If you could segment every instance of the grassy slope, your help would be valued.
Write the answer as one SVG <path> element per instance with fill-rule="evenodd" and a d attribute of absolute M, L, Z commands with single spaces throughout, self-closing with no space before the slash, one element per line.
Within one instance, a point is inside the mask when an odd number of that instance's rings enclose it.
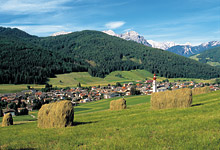
<path fill-rule="evenodd" d="M 41 129 L 37 128 L 37 122 L 26 123 L 8 127 L 0 128 L 0 132 L 2 137 L 0 140 L 1 149 L 39 148 L 40 149 L 185 149 L 219 149 L 220 130 L 220 108 L 220 91 L 202 95 L 194 96 L 193 100 L 194 105 L 198 105 L 185 109 L 172 109 L 156 111 L 151 110 L 149 102 L 140 105 L 130 106 L 126 110 L 118 111 L 105 111 L 83 114 L 75 114 L 75 126 L 61 129 Z"/>
<path fill-rule="evenodd" d="M 76 72 L 58 75 L 57 74 L 57 78 L 50 78 L 49 84 L 51 84 L 55 87 L 63 88 L 66 87 L 74 87 L 80 82 L 82 86 L 92 86 L 103 85 L 114 84 L 117 82 L 127 82 L 139 80 L 143 80 L 147 78 L 151 79 L 153 76 L 152 74 L 147 71 L 143 70 L 132 70 L 130 71 L 117 71 L 113 72 L 109 75 L 104 78 L 93 77 L 86 72 Z M 19 85 L 5 84 L 0 84 L 0 93 L 8 93 L 17 92 L 28 88 L 26 84 Z M 40 89 L 44 87 L 44 85 L 30 85 L 30 86 L 35 88 Z M 114 75 L 121 74 L 122 78 L 116 76 Z"/>
<path fill-rule="evenodd" d="M 18 85 L 10 84 L 0 84 L 0 93 L 12 93 L 19 92 L 28 88 L 26 87 L 30 84 L 22 84 Z M 45 87 L 45 85 L 31 84 L 30 85 L 30 86 L 36 89 L 40 89 Z"/>
<path fill-rule="evenodd" d="M 57 78 L 51 78 L 49 82 L 51 84 L 55 86 L 62 87 L 71 86 L 69 87 L 75 86 L 80 82 L 82 86 L 88 86 L 101 85 L 114 84 L 117 82 L 127 82 L 139 80 L 143 80 L 148 77 L 152 78 L 153 76 L 152 74 L 147 71 L 143 70 L 132 70 L 130 71 L 116 71 L 111 73 L 107 76 L 104 78 L 93 77 L 91 76 L 86 72 L 72 73 L 60 75 L 57 75 Z M 119 74 L 123 77 L 118 77 L 117 75 Z M 61 81 L 63 82 L 60 82 Z"/>
<path fill-rule="evenodd" d="M 152 79 L 153 75 L 147 71 L 145 70 L 132 70 L 130 71 L 117 71 L 113 72 L 109 75 L 104 78 L 93 77 L 91 76 L 86 72 L 76 72 L 58 75 L 57 74 L 57 78 L 50 78 L 49 84 L 52 84 L 54 88 L 55 87 L 63 88 L 66 87 L 76 87 L 76 85 L 80 82 L 82 86 L 92 86 L 103 85 L 114 84 L 117 82 L 122 82 L 120 83 L 135 81 L 139 80 Z M 0 84 L 0 93 L 9 93 L 18 92 L 22 90 L 27 89 L 27 84 L 18 85 L 6 84 Z M 196 82 L 214 82 L 214 80 L 191 79 L 189 78 L 172 78 L 171 77 L 170 82 L 172 82 L 180 80 L 186 80 L 190 81 L 193 80 Z M 40 89 L 44 87 L 44 85 L 31 85 L 29 86 L 33 87 L 37 89 Z M 159 77 L 156 80 L 161 81 L 167 78 Z M 120 73 L 121 77 L 116 76 Z"/>

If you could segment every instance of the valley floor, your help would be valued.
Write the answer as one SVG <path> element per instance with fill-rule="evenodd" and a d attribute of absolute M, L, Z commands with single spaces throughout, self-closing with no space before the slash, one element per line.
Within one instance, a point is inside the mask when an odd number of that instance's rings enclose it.
<path fill-rule="evenodd" d="M 141 104 L 133 105 L 128 104 L 128 109 L 119 111 L 112 111 L 108 110 L 109 103 L 101 103 L 93 105 L 93 103 L 76 107 L 81 108 L 88 108 L 97 107 L 101 105 L 106 107 L 102 111 L 82 113 L 89 110 L 83 109 L 75 113 L 74 126 L 60 129 L 41 129 L 37 127 L 37 121 L 19 123 L 15 125 L 7 127 L 0 127 L 1 138 L 0 141 L 0 149 L 71 149 L 135 149 L 184 149 L 219 149 L 220 145 L 220 91 L 207 94 L 198 95 L 193 97 L 193 106 L 185 109 L 172 109 L 155 111 L 150 109 L 149 95 L 148 97 L 140 96 L 135 99 L 140 101 L 142 98 Z M 36 115 L 36 111 L 32 113 Z"/>
<path fill-rule="evenodd" d="M 108 84 L 115 85 L 116 83 L 117 82 L 124 83 L 140 81 L 152 80 L 153 76 L 154 75 L 145 70 L 133 70 L 129 71 L 115 71 L 111 73 L 104 78 L 93 77 L 87 72 L 75 72 L 64 74 L 57 75 L 56 78 L 50 78 L 48 83 L 52 85 L 53 85 L 53 87 L 63 88 L 68 87 L 76 87 L 80 82 L 83 87 L 96 86 L 100 85 L 103 86 L 107 86 Z M 7 84 L 0 84 L 0 93 L 12 93 L 19 92 L 28 88 L 26 87 L 29 86 L 36 89 L 41 89 L 45 87 L 45 85 L 33 84 L 23 84 L 19 85 Z M 180 81 L 178 80 L 185 81 L 194 81 L 198 83 L 202 82 L 205 83 L 212 83 L 216 80 L 213 79 L 209 80 L 196 79 L 190 78 L 170 78 L 169 81 L 171 82 Z M 157 76 L 157 81 L 161 81 L 166 79 L 167 78 Z"/>

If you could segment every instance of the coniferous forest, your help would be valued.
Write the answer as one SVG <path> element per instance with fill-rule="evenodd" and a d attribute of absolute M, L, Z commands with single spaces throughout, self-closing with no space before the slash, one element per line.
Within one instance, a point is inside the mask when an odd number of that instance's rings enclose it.
<path fill-rule="evenodd" d="M 206 79 L 220 77 L 220 69 L 206 64 L 203 64 L 194 60 L 177 55 L 170 52 L 145 46 L 132 41 L 128 41 L 102 33 L 98 31 L 87 31 L 75 32 L 70 34 L 51 37 L 39 37 L 30 35 L 20 30 L 0 27 L 0 83 L 12 83 L 16 84 L 25 83 L 33 83 L 44 84 L 49 77 L 53 77 L 57 74 L 72 72 L 77 72 L 88 71 L 93 76 L 100 77 L 104 77 L 113 71 L 120 70 L 145 69 L 153 73 L 156 73 L 161 76 L 171 78 L 181 77 L 188 78 L 201 78 Z"/>

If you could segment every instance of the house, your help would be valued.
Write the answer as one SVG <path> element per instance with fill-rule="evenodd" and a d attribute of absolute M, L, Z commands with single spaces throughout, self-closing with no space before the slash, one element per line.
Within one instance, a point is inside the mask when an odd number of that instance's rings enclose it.
<path fill-rule="evenodd" d="M 115 97 L 119 97 L 122 96 L 118 93 L 106 93 L 108 94 L 104 94 L 104 99 L 107 99 Z"/>
<path fill-rule="evenodd" d="M 165 87 L 159 87 L 161 88 L 157 88 L 157 92 L 162 92 L 167 90 L 167 88 Z"/>

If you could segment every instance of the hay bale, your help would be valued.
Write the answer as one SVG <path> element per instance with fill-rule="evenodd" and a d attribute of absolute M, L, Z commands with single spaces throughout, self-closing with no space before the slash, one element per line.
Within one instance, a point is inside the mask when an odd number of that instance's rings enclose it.
<path fill-rule="evenodd" d="M 154 109 L 160 109 L 177 108 L 183 108 L 190 107 L 192 103 L 192 90 L 187 88 L 183 88 L 185 89 L 180 89 L 172 91 L 159 92 L 153 93 L 152 92 L 151 99 L 151 108 Z"/>
<path fill-rule="evenodd" d="M 2 122 L 2 127 L 13 125 L 13 119 L 11 114 L 9 113 L 8 113 L 4 115 Z"/>
<path fill-rule="evenodd" d="M 192 89 L 192 94 L 195 95 L 203 94 L 211 92 L 211 89 L 208 87 L 200 87 Z"/>
<path fill-rule="evenodd" d="M 126 100 L 124 99 L 118 99 L 120 100 L 115 100 L 111 101 L 110 106 L 110 110 L 117 110 L 126 109 Z"/>
<path fill-rule="evenodd" d="M 66 100 L 64 101 L 63 101 L 47 104 L 43 105 L 39 111 L 38 116 L 38 127 L 43 128 L 59 128 L 63 127 L 72 126 L 73 125 L 74 115 L 74 109 L 71 102 Z"/>

